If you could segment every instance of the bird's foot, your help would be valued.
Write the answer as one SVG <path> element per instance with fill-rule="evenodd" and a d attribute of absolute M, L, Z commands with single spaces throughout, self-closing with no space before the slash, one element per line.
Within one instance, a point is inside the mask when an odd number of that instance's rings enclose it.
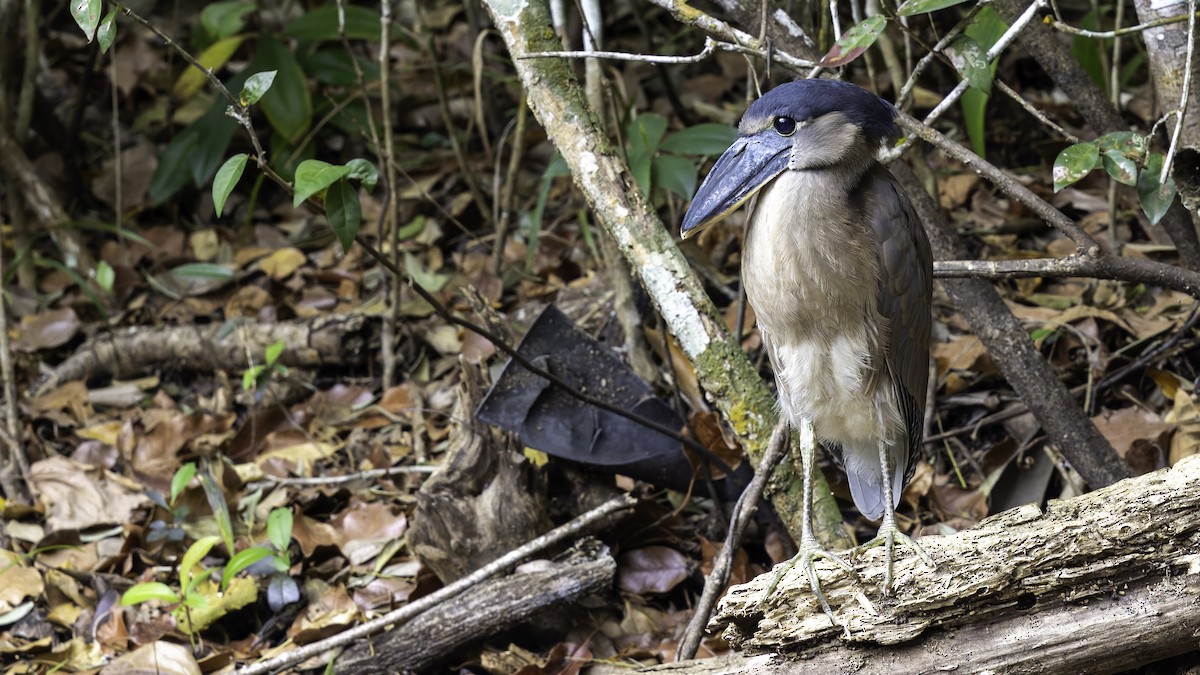
<path fill-rule="evenodd" d="M 825 550 L 814 539 L 802 542 L 798 553 L 790 560 L 777 566 L 771 581 L 759 602 L 760 605 L 768 602 L 783 577 L 792 569 L 798 566 L 803 570 L 807 577 L 812 591 L 833 626 L 838 626 L 831 608 L 821 588 L 819 579 L 812 562 L 820 557 L 830 560 L 857 581 L 858 576 L 853 567 L 839 556 Z"/>
<path fill-rule="evenodd" d="M 880 528 L 876 537 L 854 549 L 854 555 L 857 556 L 868 549 L 878 546 L 885 546 L 885 573 L 883 587 L 883 592 L 886 597 L 892 594 L 894 551 L 896 542 L 904 544 L 913 549 L 926 565 L 932 569 L 937 569 L 934 561 L 916 541 L 902 532 L 893 523 L 889 526 L 886 522 Z"/>

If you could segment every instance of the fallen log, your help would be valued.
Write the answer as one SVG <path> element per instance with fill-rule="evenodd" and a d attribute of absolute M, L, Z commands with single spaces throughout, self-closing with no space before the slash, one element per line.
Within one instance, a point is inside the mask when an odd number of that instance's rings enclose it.
<path fill-rule="evenodd" d="M 1068 501 L 1052 500 L 1043 510 L 1034 504 L 1000 513 L 957 535 L 922 538 L 921 544 L 938 565 L 934 571 L 902 548 L 895 564 L 895 597 L 881 597 L 883 550 L 871 549 L 858 559 L 859 583 L 824 559 L 815 564 L 837 622 L 849 631 L 848 637 L 823 614 L 801 573 L 788 573 L 768 602 L 760 604 L 770 573 L 728 591 L 709 627 L 737 649 L 764 658 L 728 657 L 721 665 L 681 664 L 652 670 L 676 672 L 739 672 L 751 662 L 755 673 L 796 666 L 776 657 L 816 659 L 803 665 L 819 672 L 924 672 L 936 670 L 1019 672 L 1114 672 L 1200 648 L 1200 456 L 1192 456 L 1167 469 L 1127 480 Z"/>

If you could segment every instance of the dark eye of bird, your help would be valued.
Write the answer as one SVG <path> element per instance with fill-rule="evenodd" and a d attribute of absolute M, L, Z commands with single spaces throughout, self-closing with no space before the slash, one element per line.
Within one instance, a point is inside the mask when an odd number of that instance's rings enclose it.
<path fill-rule="evenodd" d="M 795 120 L 789 117 L 783 116 L 779 116 L 774 119 L 773 126 L 776 132 L 783 136 L 790 136 L 795 132 L 797 125 Z"/>

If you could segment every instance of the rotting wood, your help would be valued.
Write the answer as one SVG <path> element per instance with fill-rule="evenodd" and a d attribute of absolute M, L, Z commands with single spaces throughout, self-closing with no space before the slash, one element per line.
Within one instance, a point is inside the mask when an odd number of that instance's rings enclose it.
<path fill-rule="evenodd" d="M 509 576 L 488 581 L 449 602 L 445 602 L 394 630 L 359 644 L 337 658 L 337 672 L 350 674 L 385 673 L 423 671 L 450 657 L 463 654 L 465 648 L 481 639 L 504 631 L 552 607 L 565 605 L 595 593 L 607 591 L 613 584 L 617 564 L 607 549 L 593 540 L 564 560 L 530 565 Z"/>
<path fill-rule="evenodd" d="M 175 326 L 157 328 L 133 327 L 95 336 L 31 387 L 32 396 L 42 395 L 64 382 L 107 376 L 132 377 L 146 373 L 168 364 L 175 369 L 209 372 L 216 370 L 243 370 L 256 364 L 247 362 L 247 354 L 260 358 L 268 346 L 277 341 L 284 341 L 286 348 L 280 358 L 283 365 L 298 368 L 365 363 L 370 335 L 368 317 L 361 315 L 331 315 L 302 321 L 265 324 L 247 323 L 238 325 L 231 330 L 223 324 Z"/>
<path fill-rule="evenodd" d="M 862 582 L 856 583 L 828 561 L 816 562 L 823 588 L 838 620 L 849 628 L 852 637 L 848 643 L 819 609 L 805 578 L 793 573 L 784 578 L 771 602 L 758 605 L 771 575 L 767 574 L 729 590 L 709 628 L 719 630 L 730 644 L 745 651 L 807 655 L 839 650 L 852 655 L 860 645 L 896 645 L 919 639 L 918 645 L 963 645 L 955 658 L 968 667 L 979 653 L 958 642 L 959 633 L 946 642 L 944 631 L 989 632 L 1004 627 L 1012 639 L 1006 657 L 1014 665 L 1033 644 L 1053 655 L 1076 649 L 1098 659 L 1096 648 L 1073 644 L 1087 636 L 1113 657 L 1139 651 L 1130 664 L 1198 648 L 1200 621 L 1200 456 L 1191 456 L 1171 468 L 1127 480 L 1071 500 L 1050 502 L 1044 512 L 1034 504 L 1000 513 L 957 535 L 923 538 L 920 543 L 939 565 L 930 571 L 915 556 L 902 555 L 895 565 L 896 597 L 883 599 L 878 592 L 883 574 L 881 549 L 870 550 L 857 562 Z M 1127 642 L 1130 636 L 1157 644 L 1149 653 Z M 1090 672 L 1110 672 L 1110 668 L 1065 661 Z M 1066 665 L 1046 672 L 1071 672 Z"/>
<path fill-rule="evenodd" d="M 1085 605 L 1049 603 L 1026 610 L 1014 609 L 1005 616 L 988 622 L 932 631 L 911 642 L 896 646 L 827 644 L 807 648 L 800 655 L 760 654 L 731 654 L 712 659 L 689 661 L 644 669 L 642 673 L 681 675 L 723 674 L 770 675 L 786 673 L 853 673 L 857 675 L 881 675 L 941 673 L 1036 673 L 1070 675 L 1120 672 L 1196 649 L 1200 616 L 1197 612 L 1196 574 L 1139 582 L 1117 594 L 1093 599 Z"/>

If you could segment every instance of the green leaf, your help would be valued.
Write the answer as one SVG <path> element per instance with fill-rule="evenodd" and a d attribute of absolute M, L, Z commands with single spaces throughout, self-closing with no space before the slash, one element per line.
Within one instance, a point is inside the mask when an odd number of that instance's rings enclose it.
<path fill-rule="evenodd" d="M 450 275 L 432 272 L 416 257 L 408 252 L 404 252 L 404 268 L 412 278 L 413 282 L 432 292 L 440 291 L 450 279 Z"/>
<path fill-rule="evenodd" d="M 222 574 L 221 585 L 222 590 L 227 589 L 231 580 L 238 574 L 259 561 L 273 555 L 273 551 L 265 546 L 255 546 L 241 551 L 231 557 Z"/>
<path fill-rule="evenodd" d="M 1099 162 L 1099 151 L 1096 145 L 1092 143 L 1079 143 L 1068 147 L 1061 151 L 1054 163 L 1053 168 L 1054 191 L 1057 192 L 1079 180 L 1096 167 Z"/>
<path fill-rule="evenodd" d="M 272 366 L 279 358 L 285 348 L 285 344 L 281 339 L 268 346 L 265 351 L 265 361 L 267 366 Z"/>
<path fill-rule="evenodd" d="M 357 61 L 365 82 L 377 82 L 379 77 L 378 67 L 375 62 L 347 54 L 340 44 L 333 47 L 319 50 L 310 54 L 297 54 L 304 72 L 317 81 L 346 87 L 357 86 L 357 75 L 354 69 L 354 61 Z"/>
<path fill-rule="evenodd" d="M 207 598 L 203 595 L 195 592 L 195 589 L 206 580 L 215 574 L 216 569 L 205 569 L 191 578 L 184 594 L 184 602 L 190 607 L 208 607 Z"/>
<path fill-rule="evenodd" d="M 291 541 L 293 525 L 293 514 L 289 509 L 280 507 L 272 510 L 268 518 L 268 538 L 277 551 L 286 552 Z"/>
<path fill-rule="evenodd" d="M 636 183 L 640 189 L 643 195 L 649 196 L 652 184 L 652 157 L 649 153 L 643 152 L 641 153 L 631 153 L 628 157 L 630 169 Z"/>
<path fill-rule="evenodd" d="M 212 194 L 216 215 L 220 217 L 227 199 L 243 174 L 249 156 L 242 152 L 229 158 L 218 170 L 212 185 Z"/>
<path fill-rule="evenodd" d="M 200 482 L 211 510 L 219 532 L 225 544 L 227 551 L 231 552 L 235 551 L 233 536 L 233 525 L 228 506 L 221 488 L 213 477 L 209 469 L 205 468 L 199 475 Z"/>
<path fill-rule="evenodd" d="M 960 103 L 963 111 L 964 121 L 973 150 L 982 157 L 986 155 L 986 115 L 987 105 L 990 97 L 988 93 L 972 87 L 963 93 Z M 965 35 L 974 40 L 985 52 L 992 47 L 1008 28 L 1007 24 L 992 7 L 988 6 L 981 10 L 965 31 Z M 993 78 L 997 67 L 994 62 L 989 65 Z"/>
<path fill-rule="evenodd" d="M 113 8 L 104 18 L 99 25 L 97 33 L 97 39 L 102 53 L 106 53 L 114 42 L 116 35 L 116 26 L 115 22 L 117 10 Z"/>
<path fill-rule="evenodd" d="M 697 169 L 691 160 L 675 155 L 662 154 L 654 158 L 652 165 L 653 173 L 653 184 L 673 192 L 686 200 L 690 200 L 695 191 L 698 177 Z"/>
<path fill-rule="evenodd" d="M 261 99 L 261 108 L 274 129 L 289 142 L 295 142 L 307 132 L 312 123 L 313 107 L 305 76 L 296 60 L 292 50 L 270 35 L 266 35 L 259 41 L 254 63 L 262 63 L 262 68 L 256 68 L 253 72 L 273 69 L 278 71 L 271 88 Z"/>
<path fill-rule="evenodd" d="M 197 577 L 192 574 L 194 570 L 215 545 L 221 541 L 221 537 L 210 535 L 199 539 L 192 544 L 183 555 L 179 567 L 179 577 L 184 596 L 191 592 L 193 585 L 192 580 Z"/>
<path fill-rule="evenodd" d="M 627 131 L 629 138 L 629 154 L 651 154 L 657 151 L 659 145 L 667 128 L 667 120 L 660 115 L 653 113 L 643 113 L 633 120 L 628 126 Z"/>
<path fill-rule="evenodd" d="M 1114 179 L 1123 184 L 1133 186 L 1137 184 L 1137 164 L 1122 151 L 1115 149 L 1104 150 L 1102 156 L 1103 166 L 1108 174 Z"/>
<path fill-rule="evenodd" d="M 372 192 L 377 183 L 379 176 L 378 172 L 374 164 L 364 159 L 358 158 L 348 161 L 345 166 L 350 170 L 346 178 L 358 180 L 367 191 Z"/>
<path fill-rule="evenodd" d="M 202 117 L 190 126 L 176 134 L 159 155 L 159 163 L 152 179 L 149 194 L 155 204 L 160 204 L 172 196 L 190 181 L 197 187 L 206 185 L 225 158 L 231 140 L 238 127 L 236 122 L 224 114 L 229 103 L 222 100 L 217 103 Z"/>
<path fill-rule="evenodd" d="M 1102 135 L 1093 141 L 1101 151 L 1117 150 L 1139 163 L 1149 150 L 1149 137 L 1127 131 L 1117 131 Z"/>
<path fill-rule="evenodd" d="M 897 8 L 897 14 L 900 16 L 911 16 L 936 11 L 960 4 L 968 0 L 907 0 Z"/>
<path fill-rule="evenodd" d="M 954 40 L 950 46 L 952 58 L 957 66 L 961 68 L 970 86 L 985 94 L 989 94 L 993 79 L 993 70 L 987 58 L 986 50 L 976 41 L 971 37 L 963 35 Z"/>
<path fill-rule="evenodd" d="M 234 276 L 234 272 L 228 267 L 223 265 L 212 263 L 187 263 L 176 267 L 169 271 L 174 275 L 184 277 L 210 279 L 229 279 Z"/>
<path fill-rule="evenodd" d="M 309 12 L 284 27 L 284 34 L 289 37 L 305 40 L 339 40 L 338 17 L 336 3 L 327 3 L 317 9 Z M 345 33 L 349 39 L 379 40 L 381 25 L 380 15 L 376 12 L 366 8 L 347 4 L 345 8 Z"/>
<path fill-rule="evenodd" d="M 733 142 L 737 136 L 737 130 L 727 125 L 711 123 L 702 123 L 668 134 L 659 146 L 660 150 L 682 155 L 702 156 L 707 155 L 718 155 L 724 152 Z"/>
<path fill-rule="evenodd" d="M 1173 177 L 1169 176 L 1165 182 L 1161 183 L 1159 181 L 1165 157 L 1159 153 L 1154 153 L 1149 156 L 1146 166 L 1142 170 L 1138 178 L 1137 185 L 1141 206 L 1152 225 L 1156 225 L 1167 212 L 1177 193 L 1176 187 Z"/>
<path fill-rule="evenodd" d="M 318 193 L 349 174 L 350 170 L 347 166 L 337 166 L 318 160 L 306 160 L 297 167 L 295 177 L 294 207 L 298 207 L 310 197 Z"/>
<path fill-rule="evenodd" d="M 115 279 L 115 271 L 106 261 L 100 260 L 97 264 L 95 274 L 96 283 L 106 292 L 111 293 Z"/>
<path fill-rule="evenodd" d="M 70 13 L 90 43 L 94 37 L 100 19 L 101 5 L 101 0 L 70 0 Z"/>
<path fill-rule="evenodd" d="M 245 16 L 256 9 L 253 4 L 237 0 L 231 1 L 215 2 L 208 5 L 201 11 L 200 18 L 201 24 L 211 40 L 218 40 L 228 37 L 241 31 L 245 24 Z"/>
<path fill-rule="evenodd" d="M 181 466 L 175 473 L 172 478 L 170 486 L 170 505 L 174 505 L 178 497 L 195 475 L 197 471 L 197 465 L 192 461 Z"/>
<path fill-rule="evenodd" d="M 197 57 L 197 61 L 206 68 L 215 71 L 224 66 L 234 54 L 245 40 L 245 36 L 233 36 L 216 42 L 208 47 Z M 181 99 L 189 99 L 209 83 L 207 74 L 198 68 L 188 66 L 180 75 L 174 84 L 173 93 Z"/>
<path fill-rule="evenodd" d="M 342 246 L 343 252 L 348 252 L 358 232 L 362 218 L 362 212 L 357 190 L 345 180 L 339 180 L 329 188 L 326 195 L 325 204 L 326 215 Z"/>
<path fill-rule="evenodd" d="M 255 389 L 260 376 L 266 369 L 266 365 L 255 365 L 246 369 L 243 373 L 243 391 L 249 391 Z"/>
<path fill-rule="evenodd" d="M 134 585 L 122 595 L 121 602 L 122 606 L 134 605 L 151 600 L 156 600 L 172 604 L 181 602 L 179 596 L 166 584 L 159 582 L 145 582 Z"/>
<path fill-rule="evenodd" d="M 249 77 L 244 84 L 239 96 L 240 102 L 245 106 L 255 105 L 262 97 L 270 89 L 278 71 L 273 70 L 256 73 Z"/>
<path fill-rule="evenodd" d="M 877 15 L 866 19 L 850 28 L 820 61 L 818 65 L 826 68 L 839 67 L 847 64 L 855 60 L 873 44 L 886 27 L 886 17 Z"/>

